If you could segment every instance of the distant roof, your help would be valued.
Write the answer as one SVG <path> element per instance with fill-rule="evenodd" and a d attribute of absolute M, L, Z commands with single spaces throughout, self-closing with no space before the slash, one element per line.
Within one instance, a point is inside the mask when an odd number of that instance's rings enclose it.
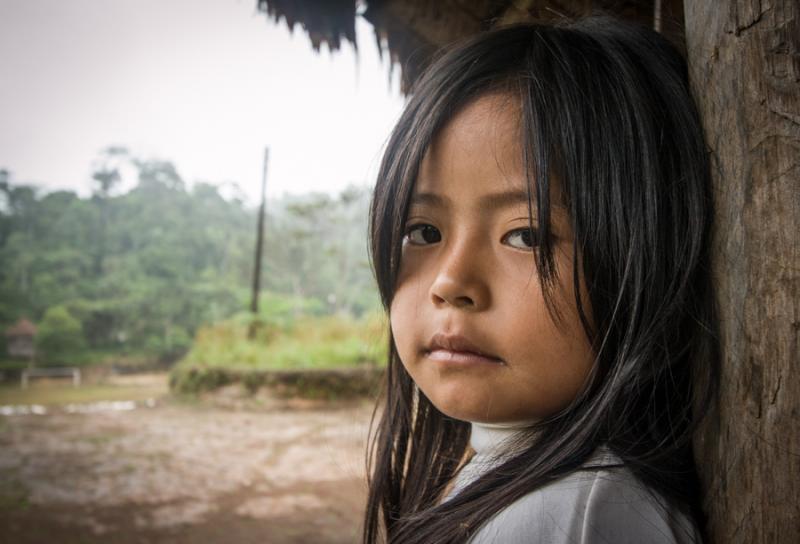
<path fill-rule="evenodd" d="M 403 92 L 407 91 L 439 48 L 468 36 L 493 27 L 525 21 L 548 21 L 573 19 L 598 10 L 661 28 L 663 23 L 664 33 L 680 42 L 683 24 L 682 0 L 663 0 L 654 4 L 652 0 L 417 0 L 256 0 L 258 9 L 277 22 L 283 20 L 292 30 L 298 23 L 308 35 L 316 52 L 324 42 L 333 52 L 340 48 L 342 41 L 348 41 L 356 48 L 355 17 L 361 15 L 374 26 L 379 51 L 389 55 L 390 67 L 397 63 L 401 66 Z"/>
<path fill-rule="evenodd" d="M 35 325 L 30 321 L 28 319 L 22 318 L 14 325 L 6 330 L 5 333 L 8 336 L 35 336 L 37 329 Z"/>

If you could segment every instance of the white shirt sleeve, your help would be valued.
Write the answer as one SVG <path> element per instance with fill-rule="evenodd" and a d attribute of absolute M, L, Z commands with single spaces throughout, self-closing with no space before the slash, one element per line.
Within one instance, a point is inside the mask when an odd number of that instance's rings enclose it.
<path fill-rule="evenodd" d="M 620 468 L 590 471 L 578 471 L 560 480 L 526 495 L 501 511 L 480 528 L 469 540 L 470 544 L 530 544 L 534 543 L 551 544 L 690 544 L 701 542 L 691 521 L 682 514 L 664 505 L 635 479 L 627 469 Z"/>

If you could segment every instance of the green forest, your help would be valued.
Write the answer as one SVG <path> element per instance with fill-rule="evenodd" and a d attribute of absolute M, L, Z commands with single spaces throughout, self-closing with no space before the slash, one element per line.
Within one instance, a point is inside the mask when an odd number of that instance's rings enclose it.
<path fill-rule="evenodd" d="M 382 334 L 378 297 L 367 258 L 366 237 L 369 190 L 353 186 L 337 195 L 311 194 L 267 201 L 257 338 L 248 342 L 246 333 L 255 319 L 249 313 L 258 209 L 208 183 L 187 184 L 171 162 L 133 156 L 124 148 L 105 149 L 94 164 L 92 195 L 84 198 L 71 191 L 45 192 L 34 186 L 16 183 L 11 172 L 0 169 L 0 326 L 5 331 L 24 318 L 35 324 L 35 365 L 76 365 L 97 363 L 168 365 L 180 360 L 213 365 L 288 366 L 348 364 L 374 360 Z M 7 335 L 0 336 L 0 358 L 6 366 L 25 364 L 7 356 Z M 135 183 L 126 191 L 121 190 L 122 171 L 135 172 Z"/>

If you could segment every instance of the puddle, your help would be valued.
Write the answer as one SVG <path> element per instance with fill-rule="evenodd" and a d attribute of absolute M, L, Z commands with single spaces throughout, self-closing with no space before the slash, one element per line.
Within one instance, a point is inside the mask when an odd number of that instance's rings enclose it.
<path fill-rule="evenodd" d="M 47 408 L 41 405 L 7 405 L 5 406 L 0 406 L 0 415 L 4 416 L 23 415 L 46 415 L 48 412 Z"/>
<path fill-rule="evenodd" d="M 86 414 L 108 412 L 119 412 L 130 411 L 140 408 L 153 408 L 157 405 L 156 398 L 149 398 L 143 401 L 102 401 L 90 403 L 76 403 L 53 407 L 46 407 L 42 405 L 8 405 L 0 406 L 0 415 L 5 416 L 28 415 L 45 415 L 52 413 Z"/>

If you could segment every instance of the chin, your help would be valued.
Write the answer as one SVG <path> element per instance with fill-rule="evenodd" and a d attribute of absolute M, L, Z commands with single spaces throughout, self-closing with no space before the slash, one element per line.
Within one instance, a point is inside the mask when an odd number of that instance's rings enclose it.
<path fill-rule="evenodd" d="M 433 398 L 427 396 L 434 406 L 443 414 L 454 419 L 467 422 L 492 424 L 503 423 L 510 423 L 539 421 L 548 417 L 558 410 L 545 408 L 538 410 L 534 407 L 521 411 L 517 405 L 513 406 L 498 404 L 496 398 L 492 401 L 484 399 L 466 399 L 461 395 L 455 398 L 451 397 L 444 397 L 440 395 Z"/>
<path fill-rule="evenodd" d="M 489 401 L 476 399 L 465 399 L 463 394 L 456 392 L 455 399 L 451 396 L 436 395 L 435 397 L 427 396 L 434 406 L 445 415 L 454 419 L 467 422 L 492 423 L 506 421 L 505 417 L 513 417 L 504 410 L 498 410 L 498 406 Z"/>

